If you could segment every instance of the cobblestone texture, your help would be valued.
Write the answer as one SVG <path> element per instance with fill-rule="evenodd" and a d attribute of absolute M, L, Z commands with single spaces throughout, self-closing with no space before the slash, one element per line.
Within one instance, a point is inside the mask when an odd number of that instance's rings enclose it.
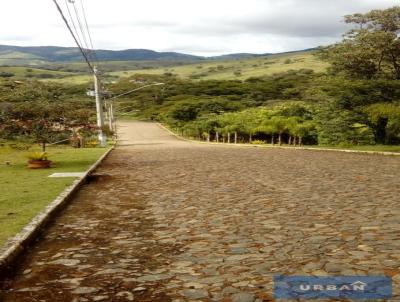
<path fill-rule="evenodd" d="M 27 254 L 13 276 L 3 282 L 0 300 L 17 302 L 22 301 L 201 301 L 250 302 L 272 301 L 272 277 L 276 274 L 303 275 L 388 275 L 393 277 L 395 301 L 400 301 L 400 187 L 398 182 L 400 174 L 400 159 L 396 157 L 332 152 L 253 148 L 207 145 L 179 141 L 154 124 L 136 122 L 121 124 L 121 145 L 114 150 L 98 171 L 102 176 L 82 189 L 71 204 L 46 232 L 41 241 Z"/>

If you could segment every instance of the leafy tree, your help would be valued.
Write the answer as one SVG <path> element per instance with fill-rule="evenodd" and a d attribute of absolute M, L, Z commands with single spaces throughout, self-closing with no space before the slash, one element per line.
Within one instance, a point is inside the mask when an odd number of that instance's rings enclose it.
<path fill-rule="evenodd" d="M 270 121 L 273 126 L 276 130 L 278 135 L 278 144 L 281 145 L 282 145 L 282 134 L 288 131 L 289 127 L 289 122 L 291 122 L 291 120 L 287 118 L 279 116 L 273 116 Z"/>
<path fill-rule="evenodd" d="M 191 121 L 196 119 L 199 111 L 199 109 L 195 104 L 185 103 L 184 104 L 180 104 L 175 106 L 175 107 L 171 113 L 171 117 L 176 120 L 182 121 L 186 122 Z"/>
<path fill-rule="evenodd" d="M 278 131 L 276 124 L 275 124 L 268 119 L 261 122 L 260 125 L 254 130 L 258 133 L 261 133 L 272 136 L 271 137 L 271 144 L 274 145 L 275 143 L 275 135 Z"/>
<path fill-rule="evenodd" d="M 365 108 L 364 111 L 368 114 L 369 120 L 374 132 L 375 138 L 376 143 L 397 143 L 399 139 L 400 133 L 400 123 L 399 125 L 400 117 L 400 104 L 386 103 L 376 103 Z"/>
<path fill-rule="evenodd" d="M 93 111 L 88 111 L 85 109 L 76 108 L 76 104 L 65 102 L 62 103 L 38 101 L 36 102 L 20 102 L 7 107 L 3 107 L 1 114 L 2 125 L 0 128 L 0 137 L 8 139 L 14 139 L 20 137 L 28 138 L 41 145 L 44 153 L 47 143 L 52 143 L 69 138 L 75 131 L 90 131 L 94 132 L 96 128 L 93 125 L 91 119 L 93 115 Z"/>
<path fill-rule="evenodd" d="M 374 136 L 372 130 L 368 127 L 366 117 L 348 110 L 335 110 L 335 108 L 330 106 L 325 107 L 321 107 L 318 112 L 316 117 L 317 121 L 318 143 L 322 145 L 357 145 L 374 144 Z"/>
<path fill-rule="evenodd" d="M 312 136 L 316 134 L 314 132 L 316 128 L 316 124 L 313 120 L 309 120 L 299 124 L 298 125 L 295 131 L 295 135 L 299 138 L 299 145 L 302 145 L 303 143 L 303 139 L 308 136 Z"/>
<path fill-rule="evenodd" d="M 345 17 L 345 22 L 355 27 L 346 33 L 343 41 L 332 46 L 322 53 L 322 57 L 332 63 L 334 71 L 338 72 L 343 71 L 353 77 L 370 79 L 380 77 L 400 79 L 400 40 L 399 36 L 400 30 L 400 6 L 396 6 L 391 8 L 383 10 L 373 10 L 365 14 L 358 14 L 350 15 Z"/>

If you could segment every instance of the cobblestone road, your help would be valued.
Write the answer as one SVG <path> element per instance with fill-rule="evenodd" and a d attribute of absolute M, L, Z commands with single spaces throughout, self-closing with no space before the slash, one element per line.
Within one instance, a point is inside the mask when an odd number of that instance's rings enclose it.
<path fill-rule="evenodd" d="M 110 174 L 84 187 L 18 267 L 15 276 L 3 282 L 3 301 L 219 301 L 231 302 L 272 301 L 272 276 L 276 274 L 319 275 L 388 275 L 393 277 L 395 297 L 392 301 L 400 301 L 400 157 L 266 148 L 252 148 L 190 143 L 178 140 L 154 124 L 135 122 L 121 124 L 121 144 L 111 154 L 97 172 Z"/>

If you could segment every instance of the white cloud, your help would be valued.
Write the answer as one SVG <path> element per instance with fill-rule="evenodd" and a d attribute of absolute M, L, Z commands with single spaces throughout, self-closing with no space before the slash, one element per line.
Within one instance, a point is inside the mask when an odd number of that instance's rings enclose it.
<path fill-rule="evenodd" d="M 96 48 L 111 49 L 146 48 L 161 51 L 177 51 L 205 55 L 238 52 L 246 52 L 261 53 L 286 51 L 312 47 L 337 41 L 345 29 L 345 25 L 341 21 L 344 15 L 357 12 L 365 12 L 372 9 L 382 9 L 398 4 L 398 0 L 359 0 L 355 1 L 341 0 L 207 0 L 198 1 L 178 0 L 149 0 L 143 1 L 131 0 L 74 0 L 79 9 L 81 1 L 85 4 L 94 44 Z M 0 25 L 3 33 L 0 37 L 0 44 L 73 46 L 74 44 L 51 0 L 28 1 L 24 0 L 3 0 L 0 15 Z M 67 14 L 64 0 L 58 0 Z"/>

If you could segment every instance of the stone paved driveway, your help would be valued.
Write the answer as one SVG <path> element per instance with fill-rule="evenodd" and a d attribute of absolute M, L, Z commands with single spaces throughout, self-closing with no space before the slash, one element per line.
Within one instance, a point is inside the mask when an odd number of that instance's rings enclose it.
<path fill-rule="evenodd" d="M 393 277 L 395 297 L 392 301 L 400 301 L 400 158 L 396 157 L 330 152 L 206 145 L 179 141 L 154 124 L 136 122 L 121 124 L 121 144 L 102 165 L 98 172 L 110 174 L 84 187 L 69 206 L 22 261 L 12 278 L 3 281 L 2 301 L 7 301 L 223 301 L 227 302 L 272 301 L 272 276 L 276 274 L 325 275 L 388 275 Z"/>

